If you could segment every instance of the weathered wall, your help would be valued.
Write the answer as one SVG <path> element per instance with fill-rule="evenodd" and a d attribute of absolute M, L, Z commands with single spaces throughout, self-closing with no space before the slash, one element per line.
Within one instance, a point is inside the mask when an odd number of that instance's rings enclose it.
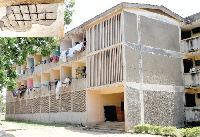
<path fill-rule="evenodd" d="M 125 95 L 127 99 L 125 110 L 125 118 L 126 126 L 126 130 L 132 130 L 134 126 L 141 123 L 141 107 L 140 94 L 139 90 L 134 88 L 134 86 L 128 85 L 127 84 Z"/>
<path fill-rule="evenodd" d="M 126 81 L 129 82 L 137 82 L 137 84 L 140 80 L 139 75 L 139 54 L 138 50 L 134 50 L 133 48 L 126 46 L 125 47 L 125 51 L 126 55 L 125 53 L 126 63 Z"/>
<path fill-rule="evenodd" d="M 179 35 L 179 27 L 174 25 L 153 19 L 142 16 L 140 16 L 141 30 L 141 44 L 144 45 L 151 46 L 157 48 L 165 49 L 175 51 L 180 52 Z"/>
<path fill-rule="evenodd" d="M 176 92 L 158 91 L 144 91 L 144 117 L 145 123 L 152 124 L 152 125 L 171 126 L 179 126 L 177 127 L 183 126 L 184 119 L 182 118 L 185 116 L 184 113 L 184 106 L 180 104 L 183 103 L 184 103 L 183 96 L 184 96 L 184 92 Z"/>
<path fill-rule="evenodd" d="M 127 10 L 122 13 L 124 19 L 124 30 L 123 39 L 124 43 L 123 46 L 125 53 L 124 57 L 126 87 L 125 96 L 126 130 L 132 130 L 135 125 L 144 123 L 149 124 L 165 126 L 175 126 L 179 127 L 183 126 L 184 122 L 184 104 L 185 104 L 183 83 L 182 78 L 181 65 L 182 57 L 180 53 L 180 39 L 180 27 L 178 23 L 166 16 L 149 12 L 143 10 L 139 11 L 135 10 Z"/>
<path fill-rule="evenodd" d="M 18 5 L 5 7 L 1 7 L 0 10 L 1 11 L 0 18 L 0 36 L 10 36 L 8 37 L 15 36 L 24 36 L 29 37 L 27 36 L 35 37 L 33 36 L 46 37 L 61 36 L 63 35 L 64 27 L 64 3 L 56 3 L 54 4 L 46 4 L 26 5 Z"/>
<path fill-rule="evenodd" d="M 124 15 L 124 41 L 127 42 L 136 43 L 138 42 L 138 38 L 137 25 L 137 15 L 135 14 L 133 14 L 129 12 L 124 11 L 123 13 Z"/>
<path fill-rule="evenodd" d="M 31 91 L 30 94 L 29 98 L 26 97 L 25 99 L 20 98 L 20 99 L 10 102 L 8 101 L 6 104 L 6 119 L 9 120 L 13 120 L 30 121 L 34 122 L 55 123 L 67 123 L 78 124 L 83 123 L 85 126 L 86 122 L 86 91 L 82 91 L 66 92 L 60 94 L 60 99 L 56 100 L 56 95 L 43 95 L 39 92 L 36 97 L 32 94 L 36 91 Z"/>
<path fill-rule="evenodd" d="M 181 68 L 181 63 L 182 59 L 180 58 L 173 58 L 161 55 L 152 54 L 146 53 L 142 53 L 143 72 L 143 75 L 144 83 L 153 84 L 169 85 L 173 85 L 182 86 L 183 84 Z"/>

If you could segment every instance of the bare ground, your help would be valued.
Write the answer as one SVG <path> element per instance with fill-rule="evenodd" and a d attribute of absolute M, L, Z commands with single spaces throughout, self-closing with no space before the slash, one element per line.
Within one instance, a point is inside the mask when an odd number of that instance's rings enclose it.
<path fill-rule="evenodd" d="M 13 122 L 1 121 L 2 125 L 0 127 L 0 137 L 155 137 L 157 136 L 148 135 L 130 134 L 126 133 L 120 134 L 115 134 L 103 133 L 88 131 L 82 130 L 82 128 L 69 126 L 63 126 L 61 127 L 49 125 L 43 125 L 31 124 L 23 123 Z"/>

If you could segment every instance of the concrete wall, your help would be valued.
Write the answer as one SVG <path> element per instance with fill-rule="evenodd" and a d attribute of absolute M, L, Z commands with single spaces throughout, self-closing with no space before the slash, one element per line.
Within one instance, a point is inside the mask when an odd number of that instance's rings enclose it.
<path fill-rule="evenodd" d="M 180 58 L 173 58 L 165 56 L 153 54 L 146 53 L 142 53 L 143 72 L 143 75 L 144 83 L 154 84 L 169 85 L 173 85 L 182 86 L 183 84 L 181 67 L 181 63 L 182 59 Z"/>
<path fill-rule="evenodd" d="M 124 43 L 123 48 L 126 54 L 124 55 L 125 77 L 126 84 L 125 91 L 125 122 L 126 131 L 132 130 L 135 125 L 144 123 L 149 124 L 165 126 L 175 126 L 180 127 L 184 125 L 184 104 L 185 104 L 183 83 L 181 70 L 182 70 L 181 64 L 182 58 L 180 51 L 180 24 L 172 19 L 163 15 L 158 14 L 143 10 L 133 10 L 127 9 L 123 12 L 124 26 L 123 30 L 124 30 L 123 38 Z"/>
<path fill-rule="evenodd" d="M 180 52 L 179 36 L 180 31 L 178 26 L 163 22 L 153 19 L 142 16 L 141 17 L 140 19 L 141 23 L 141 44 L 144 45 L 151 46 L 157 48 L 165 49 L 175 51 Z"/>
<path fill-rule="evenodd" d="M 63 39 L 60 43 L 60 50 L 61 52 L 67 50 L 69 50 L 69 48 L 72 48 L 72 40 L 70 38 L 67 38 Z"/>
<path fill-rule="evenodd" d="M 60 112 L 58 113 L 44 113 L 28 114 L 6 114 L 6 120 L 11 120 L 28 121 L 41 123 L 63 123 L 78 124 L 83 123 L 81 124 L 86 125 L 86 113 L 84 112 Z"/>
<path fill-rule="evenodd" d="M 50 81 L 52 82 L 57 81 L 54 79 L 60 79 L 60 70 L 51 70 L 50 77 Z"/>
<path fill-rule="evenodd" d="M 72 77 L 72 67 L 62 66 L 61 67 L 61 79 L 63 80 L 67 78 L 68 77 Z"/>

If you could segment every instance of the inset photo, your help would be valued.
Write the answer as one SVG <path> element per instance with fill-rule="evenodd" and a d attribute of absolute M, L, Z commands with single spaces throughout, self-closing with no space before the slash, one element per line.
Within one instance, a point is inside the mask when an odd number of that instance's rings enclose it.
<path fill-rule="evenodd" d="M 65 0 L 50 0 L 46 1 L 44 0 L 16 0 L 18 1 L 10 0 L 0 0 L 0 37 L 60 37 L 64 35 L 64 30 L 65 26 L 64 15 L 68 15 L 64 12 L 69 8 L 68 4 L 66 4 Z"/>

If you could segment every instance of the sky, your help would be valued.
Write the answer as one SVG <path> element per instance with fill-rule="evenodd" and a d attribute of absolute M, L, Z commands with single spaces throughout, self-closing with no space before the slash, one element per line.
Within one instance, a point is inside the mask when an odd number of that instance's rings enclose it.
<path fill-rule="evenodd" d="M 75 6 L 74 7 L 75 13 L 72 18 L 72 24 L 67 27 L 67 31 L 69 31 L 74 28 L 80 25 L 86 21 L 105 11 L 110 8 L 122 2 L 139 3 L 143 4 L 147 4 L 158 5 L 158 6 L 162 5 L 171 10 L 182 17 L 186 17 L 193 14 L 200 12 L 200 0 L 75 0 L 76 2 Z"/>

